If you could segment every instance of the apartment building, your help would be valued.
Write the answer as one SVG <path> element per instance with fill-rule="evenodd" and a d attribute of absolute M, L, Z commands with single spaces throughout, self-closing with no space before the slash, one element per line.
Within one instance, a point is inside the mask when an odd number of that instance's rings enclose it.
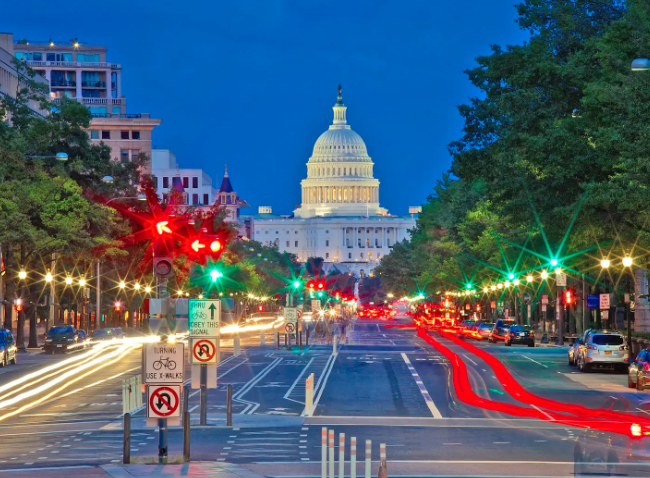
<path fill-rule="evenodd" d="M 7 34 L 0 33 L 0 95 L 5 95 L 14 98 L 20 83 L 19 74 L 13 63 L 14 54 L 13 53 L 13 43 Z M 42 110 L 39 103 L 31 100 L 29 105 L 35 114 L 46 115 L 47 111 Z M 36 81 L 47 85 L 47 79 L 40 77 L 36 77 Z"/>
<path fill-rule="evenodd" d="M 182 188 L 185 194 L 186 204 L 196 206 L 210 206 L 215 202 L 218 191 L 213 187 L 213 183 L 211 177 L 201 169 L 179 169 L 177 163 L 175 154 L 169 150 L 154 149 L 151 156 L 152 160 L 152 175 L 158 196 L 163 199 L 168 195 L 173 187 Z"/>
<path fill-rule="evenodd" d="M 127 113 L 127 102 L 122 90 L 122 69 L 120 64 L 107 61 L 107 48 L 103 46 L 90 46 L 75 40 L 61 42 L 52 40 L 44 41 L 19 40 L 14 43 L 12 33 L 0 34 L 0 44 L 12 45 L 14 57 L 23 60 L 49 83 L 51 97 L 55 104 L 65 97 L 81 102 L 89 109 L 92 116 L 89 134 L 93 142 L 103 142 L 111 148 L 112 158 L 117 161 L 126 161 L 136 159 L 141 152 L 151 157 L 153 129 L 160 124 L 161 120 L 152 118 L 149 113 Z M 146 174 L 151 172 L 150 162 L 145 169 Z"/>

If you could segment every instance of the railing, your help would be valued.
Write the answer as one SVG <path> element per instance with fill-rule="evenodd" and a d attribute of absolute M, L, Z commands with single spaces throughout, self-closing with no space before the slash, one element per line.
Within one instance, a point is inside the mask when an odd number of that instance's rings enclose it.
<path fill-rule="evenodd" d="M 81 67 L 102 68 L 106 68 L 119 69 L 120 65 L 113 64 L 104 62 L 85 62 L 63 61 L 41 61 L 27 60 L 26 63 L 30 66 L 39 66 L 62 67 Z"/>
<path fill-rule="evenodd" d="M 83 81 L 82 79 L 82 87 L 103 88 L 107 87 L 106 86 L 106 82 L 104 81 Z"/>
<path fill-rule="evenodd" d="M 150 119 L 150 114 L 129 114 L 107 113 L 92 113 L 91 116 L 93 118 L 108 118 L 131 119 Z"/>
<path fill-rule="evenodd" d="M 66 80 L 52 80 L 51 85 L 51 86 L 56 87 L 76 87 L 76 81 Z"/>
<path fill-rule="evenodd" d="M 109 104 L 117 106 L 121 106 L 126 99 L 119 98 L 115 99 L 109 98 L 83 98 L 69 97 L 67 98 L 74 101 L 78 101 L 84 104 L 91 105 L 107 105 Z M 61 98 L 56 98 L 52 100 L 55 104 L 61 103 Z"/>

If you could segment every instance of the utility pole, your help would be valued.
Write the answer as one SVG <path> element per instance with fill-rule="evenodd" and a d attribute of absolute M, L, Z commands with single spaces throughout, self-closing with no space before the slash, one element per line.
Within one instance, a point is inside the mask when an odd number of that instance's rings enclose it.
<path fill-rule="evenodd" d="M 564 341 L 564 305 L 563 301 L 564 293 L 564 287 L 558 285 L 557 289 L 556 302 L 556 308 L 558 329 L 557 333 L 558 341 L 558 345 L 563 345 Z"/>
<path fill-rule="evenodd" d="M 97 330 L 100 328 L 101 314 L 101 265 L 99 261 L 97 263 L 96 292 L 96 303 L 95 320 L 93 325 L 95 330 Z"/>
<path fill-rule="evenodd" d="M 50 314 L 49 320 L 51 324 L 49 325 L 54 326 L 55 324 L 55 317 L 56 291 L 55 284 L 56 280 L 55 278 L 56 256 L 56 252 L 52 253 L 51 266 L 51 270 L 52 280 L 50 283 Z M 46 333 L 49 327 L 48 324 L 46 324 Z"/>

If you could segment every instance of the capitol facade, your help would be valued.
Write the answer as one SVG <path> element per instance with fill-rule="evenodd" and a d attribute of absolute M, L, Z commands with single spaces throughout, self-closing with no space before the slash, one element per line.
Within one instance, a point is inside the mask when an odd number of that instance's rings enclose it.
<path fill-rule="evenodd" d="M 301 204 L 292 215 L 274 215 L 269 207 L 260 207 L 259 214 L 250 217 L 250 238 L 262 243 L 296 255 L 301 262 L 314 257 L 324 258 L 326 270 L 333 265 L 342 272 L 349 272 L 361 276 L 371 273 L 382 257 L 390 252 L 395 244 L 410 237 L 408 230 L 414 228 L 419 207 L 409 207 L 409 214 L 401 216 L 391 215 L 379 204 L 379 181 L 373 177 L 373 164 L 363 140 L 347 123 L 347 107 L 343 104 L 340 85 L 337 100 L 334 109 L 334 122 L 317 140 L 307 166 L 307 178 L 301 182 L 302 196 Z"/>

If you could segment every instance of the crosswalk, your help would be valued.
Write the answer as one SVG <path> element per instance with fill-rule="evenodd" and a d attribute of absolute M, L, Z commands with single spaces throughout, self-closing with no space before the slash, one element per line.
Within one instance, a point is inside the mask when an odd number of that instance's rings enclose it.
<path fill-rule="evenodd" d="M 239 462 L 262 461 L 309 461 L 308 452 L 308 438 L 309 426 L 304 426 L 299 428 L 287 428 L 280 430 L 253 430 L 249 429 L 245 431 L 235 428 L 219 451 L 217 461 Z"/>

